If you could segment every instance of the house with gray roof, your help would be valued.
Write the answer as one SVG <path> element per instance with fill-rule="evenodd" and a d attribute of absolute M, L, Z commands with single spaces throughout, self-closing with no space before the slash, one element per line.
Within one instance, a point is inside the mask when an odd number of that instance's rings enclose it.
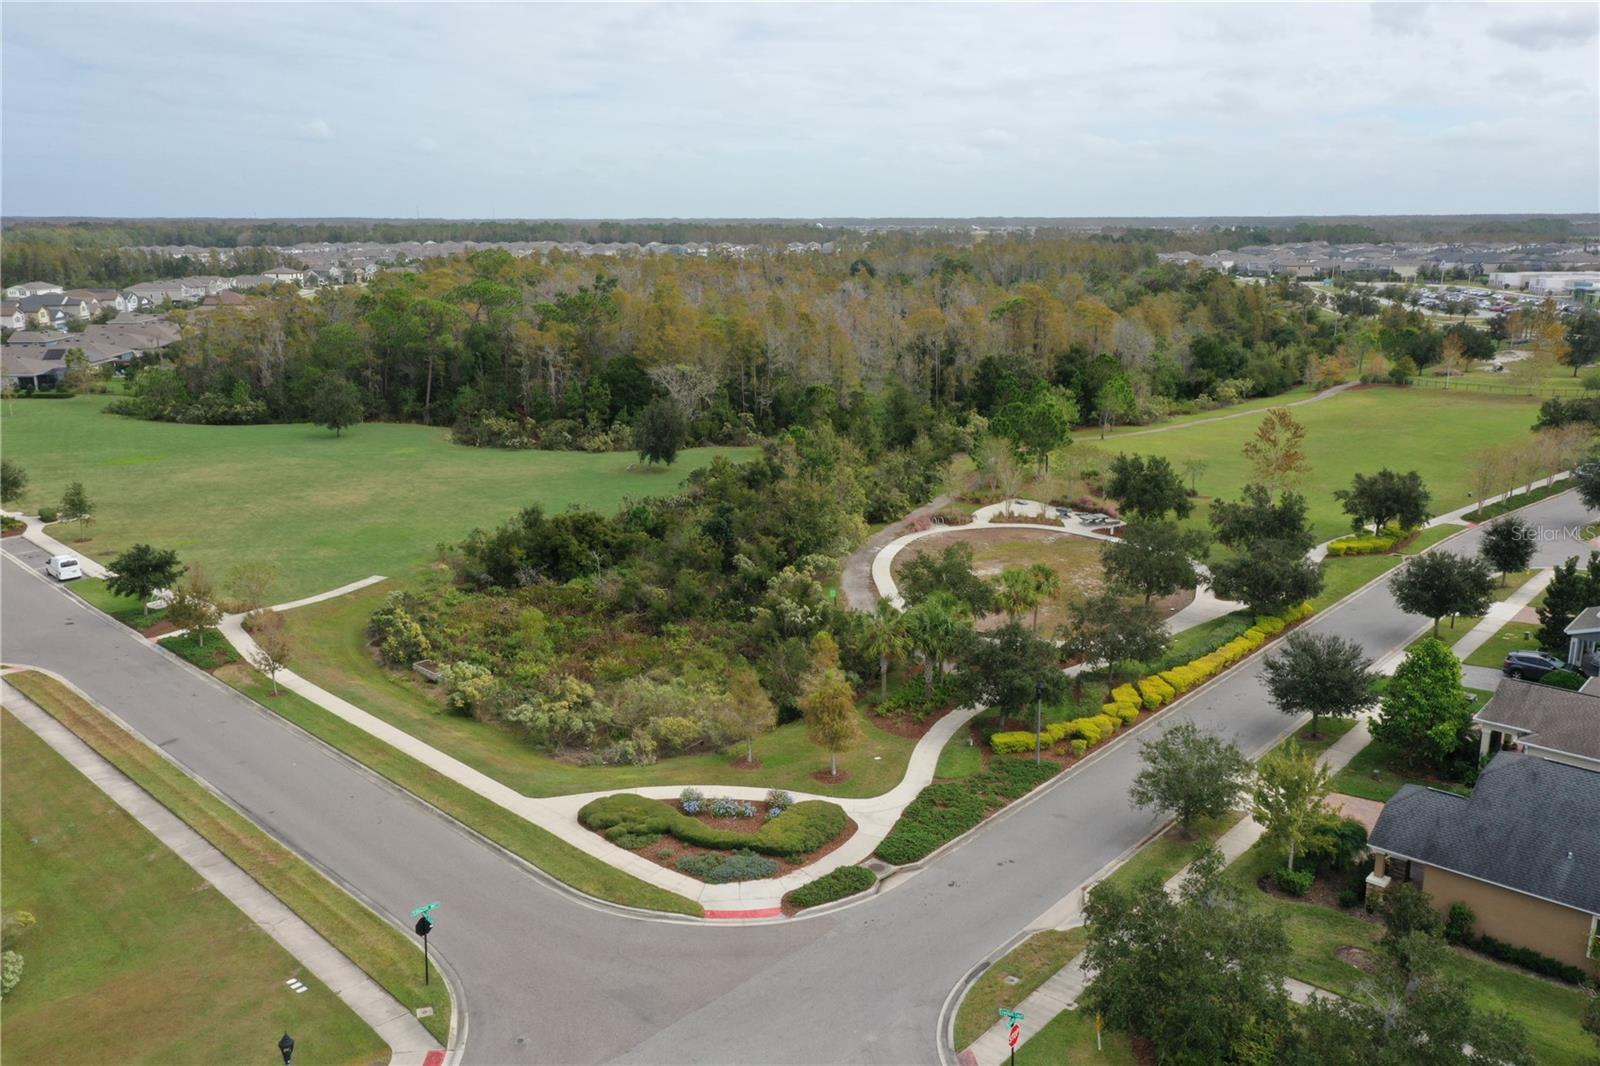
<path fill-rule="evenodd" d="M 1367 882 L 1369 898 L 1406 881 L 1428 893 L 1442 912 L 1458 901 L 1473 910 L 1477 931 L 1600 975 L 1600 772 L 1524 753 L 1501 751 L 1482 772 L 1471 796 L 1405 784 L 1383 808 L 1368 840 L 1376 865 Z"/>
<path fill-rule="evenodd" d="M 1600 773 L 1600 697 L 1588 688 L 1575 692 L 1553 686 L 1505 678 L 1493 696 L 1473 718 L 1481 733 L 1481 756 L 1501 750 L 1516 750 Z"/>

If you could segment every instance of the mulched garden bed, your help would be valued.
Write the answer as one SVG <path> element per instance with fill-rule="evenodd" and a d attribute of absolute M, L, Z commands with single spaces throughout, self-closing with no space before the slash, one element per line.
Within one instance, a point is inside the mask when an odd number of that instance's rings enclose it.
<path fill-rule="evenodd" d="M 943 717 L 956 709 L 953 704 L 919 718 L 913 715 L 894 715 L 873 713 L 869 714 L 870 721 L 879 728 L 896 736 L 912 739 L 920 739 Z"/>
<path fill-rule="evenodd" d="M 139 631 L 143 636 L 154 639 L 176 632 L 178 627 L 165 619 L 160 619 L 150 626 Z"/>
<path fill-rule="evenodd" d="M 728 854 L 728 849 L 713 849 L 685 843 L 669 834 L 663 834 L 654 842 L 641 848 L 628 849 L 662 867 L 681 873 L 676 864 L 686 856 L 706 854 Z M 853 836 L 858 828 L 856 822 L 847 819 L 845 829 L 829 843 L 809 853 L 791 859 L 773 855 L 765 856 L 778 862 L 778 870 L 770 877 L 778 878 L 817 861 L 839 847 Z M 753 834 L 767 821 L 766 813 L 769 804 L 755 801 L 756 815 L 750 818 L 730 817 L 714 817 L 707 813 L 689 816 L 711 827 L 731 832 Z M 668 801 L 669 805 L 681 811 L 681 804 L 677 801 Z"/>
<path fill-rule="evenodd" d="M 818 770 L 809 775 L 812 779 L 824 784 L 835 785 L 848 780 L 850 775 L 843 770 L 836 773 L 826 770 Z"/>

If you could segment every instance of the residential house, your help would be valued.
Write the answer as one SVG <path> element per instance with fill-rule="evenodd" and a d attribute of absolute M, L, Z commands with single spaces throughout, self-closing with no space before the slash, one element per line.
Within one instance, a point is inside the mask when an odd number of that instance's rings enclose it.
<path fill-rule="evenodd" d="M 253 302 L 251 298 L 241 293 L 230 290 L 224 290 L 205 297 L 201 302 L 201 307 L 226 307 L 247 306 Z"/>
<path fill-rule="evenodd" d="M 19 299 L 26 296 L 39 295 L 63 292 L 63 287 L 57 284 L 34 281 L 5 287 L 4 294 L 9 299 Z"/>
<path fill-rule="evenodd" d="M 42 328 L 47 327 L 62 319 L 88 319 L 92 313 L 88 301 L 58 292 L 47 294 L 38 294 L 21 297 L 17 302 L 24 315 Z"/>
<path fill-rule="evenodd" d="M 205 293 L 177 279 L 142 283 L 131 286 L 125 294 L 135 300 L 135 308 L 146 309 L 159 306 L 164 303 L 187 303 L 200 299 Z"/>
<path fill-rule="evenodd" d="M 1506 678 L 1474 719 L 1481 732 L 1481 754 L 1485 757 L 1502 750 L 1512 750 L 1600 772 L 1600 696 L 1586 690 L 1575 692 L 1553 686 Z"/>
<path fill-rule="evenodd" d="M 1600 673 L 1600 607 L 1587 607 L 1563 629 L 1569 640 L 1567 661 L 1589 677 Z"/>
<path fill-rule="evenodd" d="M 0 351 L 0 372 L 8 383 L 24 389 L 55 389 L 66 375 L 68 354 L 75 350 L 81 352 L 91 368 L 124 366 L 139 353 L 125 346 L 86 338 L 81 335 L 57 335 L 53 341 L 44 343 L 7 343 Z"/>
<path fill-rule="evenodd" d="M 91 315 L 107 310 L 122 313 L 133 309 L 134 304 L 121 291 L 114 289 L 75 289 L 66 291 L 65 296 L 84 300 L 89 306 Z"/>
<path fill-rule="evenodd" d="M 22 330 L 26 328 L 27 322 L 18 302 L 14 300 L 7 300 L 0 303 L 0 327 L 12 330 Z"/>
<path fill-rule="evenodd" d="M 263 275 L 238 275 L 232 279 L 234 291 L 242 291 L 270 285 L 274 283 L 273 279 Z"/>
<path fill-rule="evenodd" d="M 1368 840 L 1376 865 L 1367 882 L 1369 897 L 1408 882 L 1428 893 L 1442 912 L 1458 901 L 1472 910 L 1478 932 L 1600 975 L 1600 810 L 1600 772 L 1530 754 L 1502 750 L 1482 772 L 1471 796 L 1405 784 L 1383 808 Z"/>
<path fill-rule="evenodd" d="M 265 272 L 265 277 L 272 283 L 283 282 L 298 285 L 304 280 L 304 272 L 290 267 L 277 267 Z"/>

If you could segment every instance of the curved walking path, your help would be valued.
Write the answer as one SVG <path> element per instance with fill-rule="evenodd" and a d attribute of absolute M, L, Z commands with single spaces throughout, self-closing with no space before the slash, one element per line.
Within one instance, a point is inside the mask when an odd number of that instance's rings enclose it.
<path fill-rule="evenodd" d="M 839 804 L 859 828 L 845 843 L 812 864 L 779 878 L 727 884 L 706 884 L 614 845 L 579 824 L 576 813 L 591 799 L 624 791 L 662 799 L 676 797 L 684 786 L 651 786 L 540 798 L 529 797 L 285 668 L 275 676 L 278 685 L 295 693 L 492 802 L 540 826 L 575 847 L 639 879 L 701 903 L 709 918 L 757 919 L 778 917 L 782 895 L 840 866 L 859 864 L 869 857 L 894 824 L 903 809 L 932 779 L 943 745 L 984 708 L 962 708 L 950 712 L 937 721 L 913 748 L 904 777 L 893 789 L 876 797 L 848 799 L 791 791 L 795 799 L 820 799 Z M 219 630 L 248 662 L 259 649 L 243 626 L 243 614 L 224 617 Z M 699 786 L 707 794 L 751 800 L 765 799 L 766 786 Z M 375 579 L 358 583 L 362 588 Z"/>
<path fill-rule="evenodd" d="M 1326 400 L 1357 386 L 1360 382 L 1346 382 L 1321 391 L 1304 399 L 1282 404 L 1271 404 L 1246 410 L 1183 422 L 1114 434 L 1108 439 L 1113 440 L 1122 438 L 1174 431 L 1236 419 L 1262 413 L 1277 407 L 1297 407 Z"/>
<path fill-rule="evenodd" d="M 892 572 L 893 561 L 906 546 L 921 539 L 941 534 L 958 534 L 999 529 L 1060 533 L 1115 544 L 1118 539 L 1077 519 L 1056 518 L 1053 524 L 1007 521 L 1011 517 L 1054 517 L 1054 508 L 1040 501 L 1014 498 L 980 508 L 974 512 L 972 523 L 958 526 L 941 525 L 901 535 L 882 545 L 872 560 L 871 575 L 876 596 L 887 599 L 899 610 L 905 606 Z M 1169 631 L 1175 634 L 1240 609 L 1242 604 L 1217 598 L 1207 584 L 1195 589 L 1195 598 L 1167 620 Z"/>

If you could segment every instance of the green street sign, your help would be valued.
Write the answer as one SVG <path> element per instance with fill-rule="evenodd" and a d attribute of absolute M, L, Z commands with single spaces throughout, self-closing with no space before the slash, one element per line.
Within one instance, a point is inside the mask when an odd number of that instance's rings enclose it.
<path fill-rule="evenodd" d="M 416 917 L 428 915 L 433 910 L 440 906 L 439 902 L 435 901 L 415 908 L 411 911 L 411 916 Z"/>
<path fill-rule="evenodd" d="M 1000 1008 L 999 1015 L 1004 1018 L 1013 1023 L 1020 1023 L 1024 1018 L 1023 1013 L 1012 1009 Z"/>

